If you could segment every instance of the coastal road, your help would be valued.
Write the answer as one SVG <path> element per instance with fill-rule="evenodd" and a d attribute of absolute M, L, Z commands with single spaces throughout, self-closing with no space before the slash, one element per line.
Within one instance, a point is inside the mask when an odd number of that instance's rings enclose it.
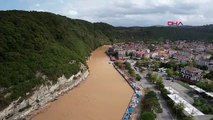
<path fill-rule="evenodd" d="M 160 94 L 160 91 L 155 88 L 154 85 L 152 85 L 148 82 L 146 78 L 143 77 L 141 81 L 141 84 L 143 88 L 148 88 L 152 90 L 156 93 L 159 100 L 159 102 L 163 111 L 162 113 L 157 113 L 157 119 L 160 120 L 173 120 L 173 118 L 169 108 L 167 106 L 166 102 L 162 97 Z"/>

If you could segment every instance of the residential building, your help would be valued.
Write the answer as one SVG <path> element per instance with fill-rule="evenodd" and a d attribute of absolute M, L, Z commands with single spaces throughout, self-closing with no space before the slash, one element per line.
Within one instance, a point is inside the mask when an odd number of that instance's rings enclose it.
<path fill-rule="evenodd" d="M 126 56 L 126 51 L 124 50 L 119 50 L 117 51 L 118 53 L 118 59 L 125 59 L 130 58 Z"/>
<path fill-rule="evenodd" d="M 197 61 L 196 59 L 196 64 L 200 66 L 208 66 L 210 62 L 210 60 L 209 59 L 205 59 L 203 57 L 199 58 Z"/>
<path fill-rule="evenodd" d="M 201 80 L 202 78 L 202 70 L 199 69 L 194 67 L 187 66 L 181 69 L 182 79 L 182 80 L 188 82 L 188 83 L 192 83 L 192 84 L 197 82 Z"/>
<path fill-rule="evenodd" d="M 136 54 L 136 58 L 144 58 L 144 56 L 145 52 L 143 51 L 137 51 Z"/>

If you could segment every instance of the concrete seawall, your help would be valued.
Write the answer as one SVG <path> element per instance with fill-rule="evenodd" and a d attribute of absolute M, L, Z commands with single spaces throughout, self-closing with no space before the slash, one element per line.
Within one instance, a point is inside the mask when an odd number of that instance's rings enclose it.
<path fill-rule="evenodd" d="M 134 88 L 129 81 L 127 76 L 125 76 L 125 74 L 118 68 L 116 68 L 118 67 L 113 64 L 114 67 L 119 73 L 126 81 L 133 90 L 134 90 Z"/>
<path fill-rule="evenodd" d="M 142 92 L 140 90 L 136 90 L 137 85 L 134 86 L 132 81 L 132 84 L 128 79 L 128 77 L 124 74 L 126 73 L 124 73 L 114 64 L 113 63 L 114 68 L 120 73 L 118 74 L 122 74 L 121 75 L 126 81 L 132 89 L 133 89 L 134 93 L 132 96 L 130 102 L 129 100 L 129 105 L 127 106 L 126 111 L 123 116 L 122 120 L 126 120 L 128 118 L 124 118 L 128 115 L 127 114 L 129 115 L 129 113 L 128 109 L 131 105 L 133 102 L 135 104 L 135 107 L 132 108 L 135 108 L 136 106 L 137 104 L 138 105 L 140 100 L 141 98 L 142 93 L 139 98 L 135 97 L 138 95 L 135 95 L 139 93 L 137 92 Z M 128 119 L 128 120 L 131 119 L 131 115 Z M 138 103 L 135 103 L 136 99 L 138 102 Z"/>

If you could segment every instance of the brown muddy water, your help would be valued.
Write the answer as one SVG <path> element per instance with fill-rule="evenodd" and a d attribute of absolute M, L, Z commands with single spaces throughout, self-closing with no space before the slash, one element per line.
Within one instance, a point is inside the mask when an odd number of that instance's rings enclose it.
<path fill-rule="evenodd" d="M 87 79 L 77 87 L 60 97 L 45 108 L 41 110 L 42 111 L 31 119 L 34 120 L 121 120 L 127 108 L 131 98 L 133 94 L 133 90 L 131 88 L 118 72 L 114 68 L 111 63 L 109 65 L 109 59 L 105 53 L 109 46 L 102 46 L 94 51 L 90 60 L 88 64 L 90 73 Z"/>

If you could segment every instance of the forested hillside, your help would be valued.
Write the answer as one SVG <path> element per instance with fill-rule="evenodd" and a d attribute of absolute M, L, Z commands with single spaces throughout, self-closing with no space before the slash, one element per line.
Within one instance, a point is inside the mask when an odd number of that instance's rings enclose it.
<path fill-rule="evenodd" d="M 0 108 L 2 108 L 13 100 L 18 98 L 19 96 L 23 96 L 33 88 L 39 84 L 46 82 L 39 77 L 36 77 L 37 72 L 47 76 L 49 80 L 56 81 L 58 77 L 62 76 L 64 74 L 68 77 L 78 72 L 80 63 L 86 63 L 86 57 L 88 57 L 92 50 L 103 44 L 109 43 L 108 38 L 100 31 L 95 28 L 94 24 L 81 20 L 74 20 L 61 16 L 43 12 L 35 12 L 13 11 L 1 11 L 0 14 Z"/>
<path fill-rule="evenodd" d="M 125 41 L 152 40 L 177 40 L 181 39 L 205 41 L 213 42 L 213 26 L 189 27 L 115 27 L 105 23 L 91 23 L 86 21 L 71 19 L 66 17 L 45 12 L 10 11 L 0 11 L 0 108 L 4 108 L 6 106 L 12 101 L 16 99 L 20 96 L 25 96 L 27 92 L 47 81 L 42 79 L 42 78 L 36 74 L 42 74 L 47 76 L 49 80 L 55 82 L 59 76 L 64 75 L 68 77 L 76 73 L 80 70 L 79 64 L 81 63 L 85 64 L 87 58 L 94 49 L 101 45 L 113 42 Z"/>
<path fill-rule="evenodd" d="M 120 39 L 124 39 L 128 41 L 143 40 L 148 40 L 146 39 L 157 41 L 172 40 L 170 41 L 178 40 L 182 40 L 197 41 L 212 42 L 213 44 L 213 25 L 208 25 L 204 26 L 189 26 L 171 27 L 154 27 L 156 26 L 150 27 L 118 27 L 117 26 L 116 31 L 119 35 L 118 38 Z"/>

